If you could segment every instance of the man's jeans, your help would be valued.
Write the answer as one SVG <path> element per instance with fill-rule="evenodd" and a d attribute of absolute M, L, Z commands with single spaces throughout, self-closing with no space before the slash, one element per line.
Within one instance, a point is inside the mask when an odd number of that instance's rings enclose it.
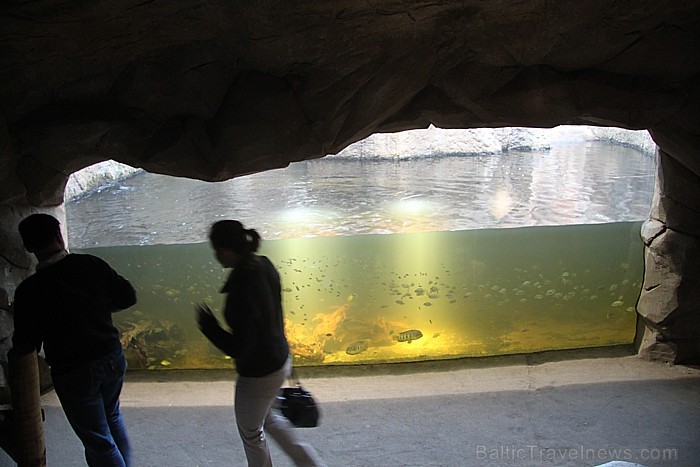
<path fill-rule="evenodd" d="M 121 349 L 110 354 L 64 374 L 52 375 L 55 390 L 69 423 L 82 442 L 85 448 L 85 457 L 89 466 L 116 466 L 121 467 L 130 465 L 130 448 L 126 430 L 119 408 L 119 398 L 123 383 L 126 369 L 126 360 Z"/>

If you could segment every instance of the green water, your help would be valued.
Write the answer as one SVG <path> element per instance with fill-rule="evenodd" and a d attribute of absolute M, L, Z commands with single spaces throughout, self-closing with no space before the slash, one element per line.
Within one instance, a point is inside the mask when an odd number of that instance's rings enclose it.
<path fill-rule="evenodd" d="M 261 253 L 270 257 L 281 273 L 288 340 L 298 365 L 393 362 L 494 355 L 631 343 L 635 332 L 635 306 L 641 287 L 643 268 L 643 246 L 639 236 L 641 221 L 609 224 L 374 235 L 321 237 L 263 241 Z M 227 368 L 232 364 L 197 331 L 193 305 L 201 300 L 220 311 L 225 297 L 217 292 L 228 274 L 215 262 L 208 244 L 192 244 L 95 248 L 79 250 L 103 257 L 135 285 L 138 296 L 137 305 L 115 316 L 131 368 Z"/>

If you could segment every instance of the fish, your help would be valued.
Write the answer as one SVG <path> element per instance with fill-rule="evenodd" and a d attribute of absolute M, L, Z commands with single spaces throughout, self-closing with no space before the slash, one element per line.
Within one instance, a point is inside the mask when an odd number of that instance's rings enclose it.
<path fill-rule="evenodd" d="M 363 352 L 367 350 L 367 340 L 360 340 L 352 342 L 348 345 L 346 349 L 346 353 L 350 355 L 356 355 Z"/>
<path fill-rule="evenodd" d="M 420 339 L 423 335 L 420 330 L 413 329 L 411 330 L 405 331 L 393 336 L 393 339 L 399 342 L 405 342 L 410 343 L 414 340 Z"/>

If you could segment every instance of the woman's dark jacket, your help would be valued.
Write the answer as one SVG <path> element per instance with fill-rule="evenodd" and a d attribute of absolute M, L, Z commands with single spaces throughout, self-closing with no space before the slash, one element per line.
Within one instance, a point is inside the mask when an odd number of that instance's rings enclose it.
<path fill-rule="evenodd" d="M 237 372 L 242 376 L 251 377 L 264 376 L 281 368 L 288 358 L 289 349 L 284 330 L 284 323 L 281 299 L 281 288 L 279 274 L 267 257 L 255 255 L 251 259 L 233 269 L 221 293 L 228 293 L 224 313 L 224 318 L 232 332 L 222 329 L 215 320 L 205 320 L 201 323 L 202 331 L 213 344 L 225 353 L 235 359 Z"/>

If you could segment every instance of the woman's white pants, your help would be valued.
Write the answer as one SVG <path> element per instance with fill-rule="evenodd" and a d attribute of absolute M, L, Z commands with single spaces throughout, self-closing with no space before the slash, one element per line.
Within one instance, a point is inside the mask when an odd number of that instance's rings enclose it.
<path fill-rule="evenodd" d="M 314 448 L 307 443 L 300 441 L 291 422 L 276 410 L 273 410 L 273 405 L 280 388 L 288 376 L 291 370 L 291 357 L 281 369 L 263 377 L 245 377 L 239 376 L 236 386 L 235 395 L 235 413 L 238 430 L 243 443 L 249 467 L 268 467 L 272 466 L 269 450 L 266 439 L 266 433 L 274 439 L 297 466 L 320 466 L 324 465 Z"/>

